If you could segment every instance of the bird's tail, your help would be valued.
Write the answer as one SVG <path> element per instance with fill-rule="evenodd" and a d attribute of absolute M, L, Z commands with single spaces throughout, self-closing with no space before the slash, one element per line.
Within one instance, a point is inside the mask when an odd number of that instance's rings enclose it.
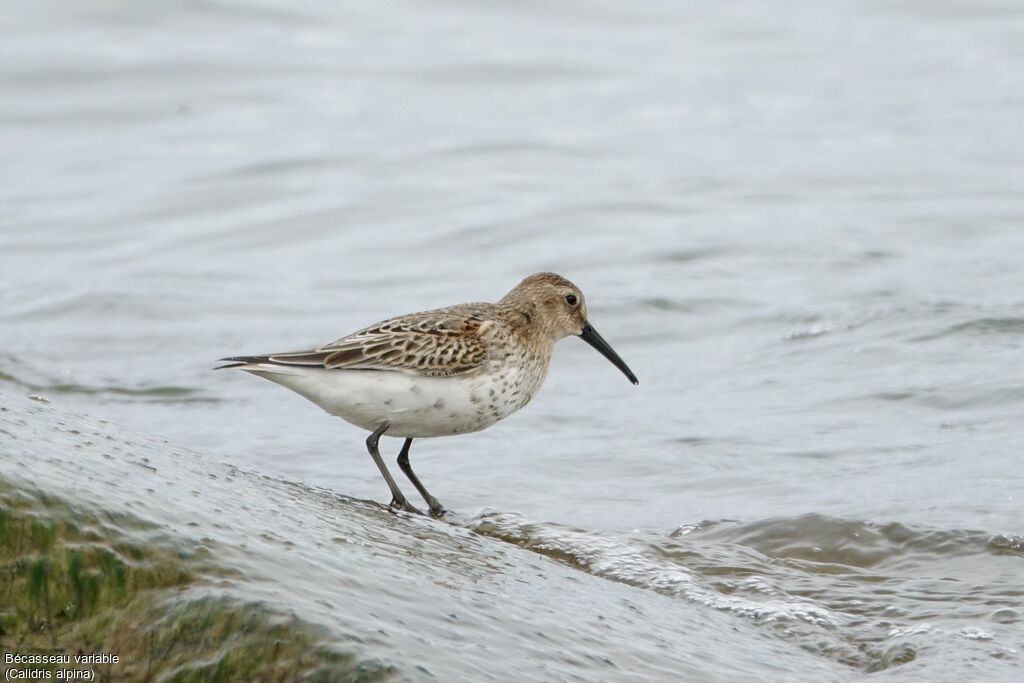
<path fill-rule="evenodd" d="M 248 365 L 270 363 L 270 356 L 237 356 L 218 359 L 217 363 L 224 363 L 224 365 L 215 366 L 214 370 L 221 369 L 237 368 Z"/>

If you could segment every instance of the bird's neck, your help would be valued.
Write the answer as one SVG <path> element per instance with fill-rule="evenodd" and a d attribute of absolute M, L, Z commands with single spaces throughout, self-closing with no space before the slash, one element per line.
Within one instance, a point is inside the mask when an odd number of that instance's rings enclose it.
<path fill-rule="evenodd" d="M 500 316 L 513 334 L 517 336 L 532 353 L 546 364 L 551 356 L 557 337 L 544 323 L 544 318 L 539 314 L 536 304 L 529 301 L 503 302 L 498 304 Z"/>

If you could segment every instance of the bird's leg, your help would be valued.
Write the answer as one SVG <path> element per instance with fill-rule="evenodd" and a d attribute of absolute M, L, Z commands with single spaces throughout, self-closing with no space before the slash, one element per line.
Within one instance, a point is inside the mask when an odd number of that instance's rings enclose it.
<path fill-rule="evenodd" d="M 440 504 L 438 500 L 429 493 L 412 470 L 409 460 L 409 451 L 413 438 L 406 438 L 397 460 L 399 467 L 413 484 L 429 506 L 429 511 L 431 515 L 436 517 L 442 515 L 446 512 L 445 508 Z"/>
<path fill-rule="evenodd" d="M 392 500 L 389 507 L 401 510 L 421 514 L 423 514 L 408 502 L 400 490 L 387 469 L 379 453 L 378 444 L 379 439 L 390 426 L 390 422 L 385 422 L 367 438 L 366 443 L 369 453 L 378 467 L 388 486 L 392 494 Z"/>

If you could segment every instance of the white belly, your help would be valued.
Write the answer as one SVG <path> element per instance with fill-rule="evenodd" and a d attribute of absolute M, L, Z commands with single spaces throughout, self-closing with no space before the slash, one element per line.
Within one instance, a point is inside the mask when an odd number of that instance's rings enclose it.
<path fill-rule="evenodd" d="M 477 372 L 451 377 L 429 377 L 389 371 L 363 370 L 333 370 L 309 367 L 260 364 L 240 368 L 289 388 L 322 407 L 327 412 L 369 431 L 377 430 L 385 421 L 391 424 L 386 432 L 387 436 L 421 438 L 459 434 L 483 430 L 522 407 L 530 400 L 543 381 L 543 374 L 516 367 L 506 367 L 497 372 Z"/>

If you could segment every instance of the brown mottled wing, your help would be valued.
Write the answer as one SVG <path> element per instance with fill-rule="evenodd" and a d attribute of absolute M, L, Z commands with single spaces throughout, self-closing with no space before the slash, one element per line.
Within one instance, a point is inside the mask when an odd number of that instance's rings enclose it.
<path fill-rule="evenodd" d="M 458 375 L 480 367 L 487 360 L 487 347 L 482 333 L 488 324 L 487 304 L 466 304 L 459 306 L 403 316 L 381 322 L 311 351 L 277 354 L 267 357 L 271 363 L 287 365 L 322 366 L 329 369 L 351 369 L 386 370 L 434 376 Z"/>

